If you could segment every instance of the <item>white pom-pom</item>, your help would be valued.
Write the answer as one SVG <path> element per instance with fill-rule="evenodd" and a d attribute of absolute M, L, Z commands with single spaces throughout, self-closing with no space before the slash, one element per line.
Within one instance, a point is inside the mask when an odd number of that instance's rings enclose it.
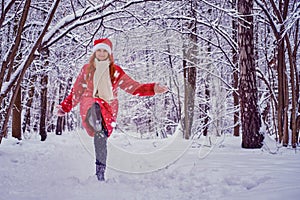
<path fill-rule="evenodd" d="M 112 127 L 116 127 L 117 124 L 114 122 L 112 122 L 111 125 Z"/>

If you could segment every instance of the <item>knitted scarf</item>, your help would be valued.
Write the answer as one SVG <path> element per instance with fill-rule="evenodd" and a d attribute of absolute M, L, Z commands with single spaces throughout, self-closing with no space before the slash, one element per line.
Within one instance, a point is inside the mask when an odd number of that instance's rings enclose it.
<path fill-rule="evenodd" d="M 108 60 L 102 61 L 98 61 L 96 58 L 95 60 L 96 69 L 95 71 L 93 79 L 94 87 L 93 93 L 93 97 L 97 97 L 102 99 L 109 103 L 113 100 L 114 97 L 113 96 L 112 85 L 109 70 L 110 61 Z"/>

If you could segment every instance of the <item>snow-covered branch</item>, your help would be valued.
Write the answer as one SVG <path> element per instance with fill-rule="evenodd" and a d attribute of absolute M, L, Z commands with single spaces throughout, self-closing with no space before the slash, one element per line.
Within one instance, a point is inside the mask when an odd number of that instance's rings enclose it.
<path fill-rule="evenodd" d="M 52 45 L 72 30 L 79 26 L 87 24 L 109 16 L 123 12 L 125 12 L 125 9 L 135 4 L 151 1 L 159 1 L 157 0 L 135 0 L 127 2 L 123 5 L 118 7 L 114 7 L 113 3 L 117 1 L 116 0 L 113 0 L 109 1 L 104 1 L 103 5 L 98 5 L 93 7 L 89 6 L 85 8 L 79 10 L 69 15 L 68 15 L 59 21 L 55 26 L 51 28 L 47 34 L 45 36 L 42 43 L 43 48 L 48 47 Z M 111 11 L 103 12 L 105 11 L 111 6 L 113 7 Z M 86 18 L 88 16 L 92 14 L 97 14 L 94 16 Z"/>

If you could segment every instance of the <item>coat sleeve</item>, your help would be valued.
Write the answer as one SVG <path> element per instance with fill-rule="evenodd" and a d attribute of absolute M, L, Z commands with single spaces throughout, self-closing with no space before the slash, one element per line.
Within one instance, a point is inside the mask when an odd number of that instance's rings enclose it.
<path fill-rule="evenodd" d="M 82 96 L 82 95 L 86 89 L 87 86 L 86 81 L 86 75 L 85 70 L 86 66 L 84 66 L 81 70 L 81 71 L 77 78 L 69 95 L 61 102 L 62 110 L 65 112 L 70 112 L 72 108 L 76 106 L 79 103 Z"/>
<path fill-rule="evenodd" d="M 145 83 L 143 84 L 138 82 L 133 79 L 128 75 L 124 72 L 125 71 L 118 66 L 116 68 L 116 81 L 119 87 L 126 92 L 133 95 L 142 96 L 151 96 L 155 95 L 154 89 L 155 83 Z"/>

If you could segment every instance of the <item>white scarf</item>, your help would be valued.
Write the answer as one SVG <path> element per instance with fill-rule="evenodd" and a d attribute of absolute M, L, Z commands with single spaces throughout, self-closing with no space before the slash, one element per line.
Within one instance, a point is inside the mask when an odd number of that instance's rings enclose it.
<path fill-rule="evenodd" d="M 109 103 L 113 100 L 114 97 L 113 96 L 112 85 L 110 76 L 110 72 L 109 68 L 110 62 L 109 60 L 102 61 L 98 61 L 95 57 L 95 66 L 96 68 L 93 79 L 94 87 L 93 93 L 93 97 L 97 97 L 102 99 Z"/>

